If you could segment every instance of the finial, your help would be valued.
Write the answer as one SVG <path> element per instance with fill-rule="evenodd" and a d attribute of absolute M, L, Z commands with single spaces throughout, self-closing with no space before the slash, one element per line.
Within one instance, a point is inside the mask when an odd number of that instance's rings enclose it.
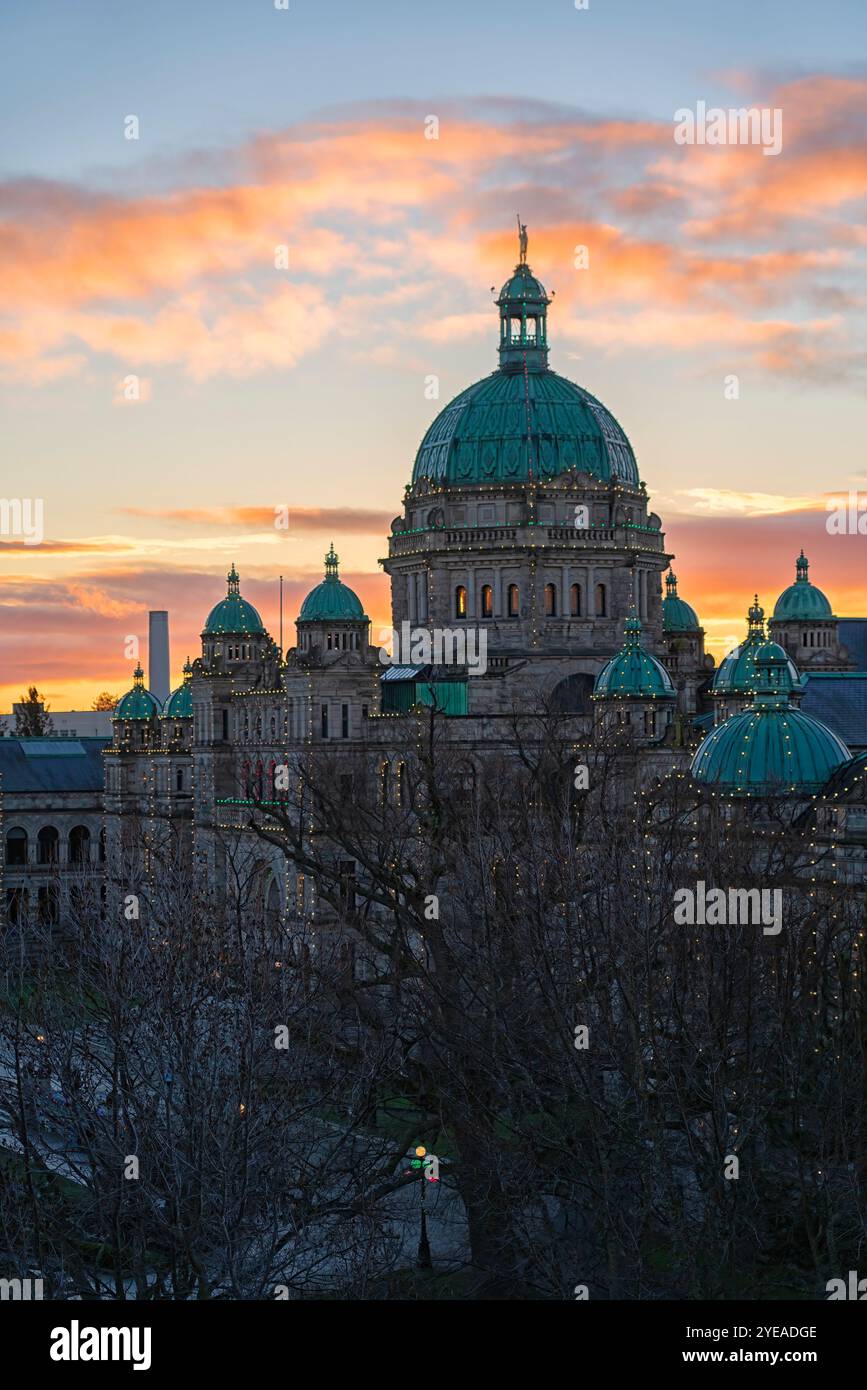
<path fill-rule="evenodd" d="M 143 684 L 144 672 L 139 662 L 136 667 L 134 673 L 134 680 L 136 684 Z"/>
<path fill-rule="evenodd" d="M 185 681 L 190 679 L 192 674 L 192 665 L 189 656 L 187 656 L 183 669 Z"/>
<path fill-rule="evenodd" d="M 750 631 L 755 631 L 763 634 L 764 609 L 760 606 L 757 593 L 754 596 L 754 603 L 748 611 L 748 620 Z"/>
<path fill-rule="evenodd" d="M 233 562 L 227 577 L 228 594 L 239 593 L 239 577 Z"/>
<path fill-rule="evenodd" d="M 666 577 L 666 585 L 670 592 L 668 596 L 676 596 L 677 584 L 677 578 L 674 572 L 669 567 L 669 571 Z"/>
<path fill-rule="evenodd" d="M 329 551 L 325 557 L 325 568 L 326 578 L 336 580 L 338 577 L 338 570 L 339 556 L 334 552 L 333 540 L 330 545 Z"/>
<path fill-rule="evenodd" d="M 804 554 L 802 548 L 800 554 L 796 562 L 796 582 L 803 582 L 808 580 L 808 574 L 809 562 Z"/>

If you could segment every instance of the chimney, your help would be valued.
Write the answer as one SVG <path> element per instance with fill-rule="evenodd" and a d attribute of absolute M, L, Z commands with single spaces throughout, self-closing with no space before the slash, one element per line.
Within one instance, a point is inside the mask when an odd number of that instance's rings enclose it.
<path fill-rule="evenodd" d="M 170 674 L 168 612 L 164 610 L 149 612 L 148 686 L 149 690 L 163 705 L 170 695 Z"/>

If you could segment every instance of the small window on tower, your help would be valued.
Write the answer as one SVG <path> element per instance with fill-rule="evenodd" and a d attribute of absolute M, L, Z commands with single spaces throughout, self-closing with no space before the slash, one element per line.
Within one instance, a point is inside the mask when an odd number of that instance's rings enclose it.
<path fill-rule="evenodd" d="M 486 584 L 482 586 L 481 595 L 481 606 L 482 616 L 486 618 L 492 617 L 493 607 L 493 594 L 492 587 Z"/>
<path fill-rule="evenodd" d="M 518 585 L 510 584 L 508 590 L 508 612 L 510 617 L 519 617 L 520 598 Z"/>
<path fill-rule="evenodd" d="M 462 585 L 458 585 L 455 591 L 455 616 L 458 618 L 465 618 L 467 613 L 467 595 L 466 588 Z"/>

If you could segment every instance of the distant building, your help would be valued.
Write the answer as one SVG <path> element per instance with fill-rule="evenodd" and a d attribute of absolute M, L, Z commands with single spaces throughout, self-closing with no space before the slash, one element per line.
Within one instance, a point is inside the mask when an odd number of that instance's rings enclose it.
<path fill-rule="evenodd" d="M 113 711 L 80 711 L 74 710 L 57 712 L 50 710 L 49 715 L 52 725 L 51 735 L 72 738 L 104 738 L 111 739 Z M 16 737 L 16 722 L 15 715 L 18 705 L 13 703 L 13 714 L 0 715 L 0 737 Z"/>
<path fill-rule="evenodd" d="M 0 739 L 0 824 L 2 828 L 2 853 L 0 857 L 0 899 L 8 921 L 13 924 L 29 914 L 49 923 L 59 919 L 66 894 L 79 882 L 93 878 L 92 869 L 99 871 L 105 857 L 102 830 L 103 798 L 103 751 L 109 742 L 101 738 L 42 737 Z"/>

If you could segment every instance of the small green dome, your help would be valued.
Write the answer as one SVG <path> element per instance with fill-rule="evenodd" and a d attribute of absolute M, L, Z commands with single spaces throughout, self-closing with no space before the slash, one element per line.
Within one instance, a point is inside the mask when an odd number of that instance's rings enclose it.
<path fill-rule="evenodd" d="M 124 719 L 149 719 L 162 713 L 159 700 L 144 687 L 144 673 L 139 663 L 134 673 L 134 686 L 120 700 L 114 712 L 113 718 Z"/>
<path fill-rule="evenodd" d="M 791 707 L 788 662 L 785 652 L 776 644 L 766 642 L 756 660 L 756 689 L 753 704 L 746 710 L 712 729 L 699 747 L 690 766 L 694 780 L 730 795 L 752 796 L 819 793 L 835 771 L 850 760 L 852 755 L 841 739 L 823 723 Z"/>
<path fill-rule="evenodd" d="M 808 574 L 809 563 L 802 550 L 796 562 L 796 580 L 780 596 L 774 609 L 773 620 L 778 621 L 824 620 L 833 617 L 830 603 L 824 594 L 809 581 Z"/>
<path fill-rule="evenodd" d="M 529 267 L 524 264 L 519 264 L 508 281 L 502 287 L 498 300 L 498 304 L 508 301 L 524 301 L 537 302 L 546 304 L 550 302 L 545 289 L 541 282 L 532 273 Z"/>
<path fill-rule="evenodd" d="M 325 579 L 305 597 L 297 622 L 350 621 L 368 621 L 361 603 L 356 593 L 339 579 L 338 570 L 339 558 L 334 551 L 333 542 L 325 559 Z"/>
<path fill-rule="evenodd" d="M 620 652 L 606 663 L 594 681 L 593 700 L 614 699 L 676 699 L 676 693 L 668 673 L 662 664 L 642 648 L 640 643 L 641 625 L 637 618 L 631 617 L 624 623 L 624 645 Z"/>
<path fill-rule="evenodd" d="M 239 576 L 233 564 L 227 578 L 228 589 L 227 596 L 213 608 L 206 622 L 203 635 L 235 635 L 264 634 L 265 630 L 257 610 L 246 600 L 239 595 Z"/>
<path fill-rule="evenodd" d="M 754 694 L 757 687 L 756 663 L 759 653 L 768 643 L 764 630 L 764 611 L 759 604 L 757 594 L 748 613 L 748 633 L 746 639 L 723 659 L 714 676 L 712 690 L 713 694 L 739 696 Z M 788 666 L 791 690 L 799 687 L 801 682 L 800 674 L 793 661 L 783 653 Z"/>
<path fill-rule="evenodd" d="M 169 697 L 164 708 L 163 717 L 170 719 L 192 718 L 193 714 L 191 685 L 192 667 L 188 657 L 184 667 L 184 679 L 182 685 L 175 690 Z"/>
<path fill-rule="evenodd" d="M 701 630 L 696 612 L 688 603 L 678 596 L 676 575 L 670 571 L 666 578 L 666 595 L 662 602 L 663 630 L 667 633 L 695 632 Z"/>

